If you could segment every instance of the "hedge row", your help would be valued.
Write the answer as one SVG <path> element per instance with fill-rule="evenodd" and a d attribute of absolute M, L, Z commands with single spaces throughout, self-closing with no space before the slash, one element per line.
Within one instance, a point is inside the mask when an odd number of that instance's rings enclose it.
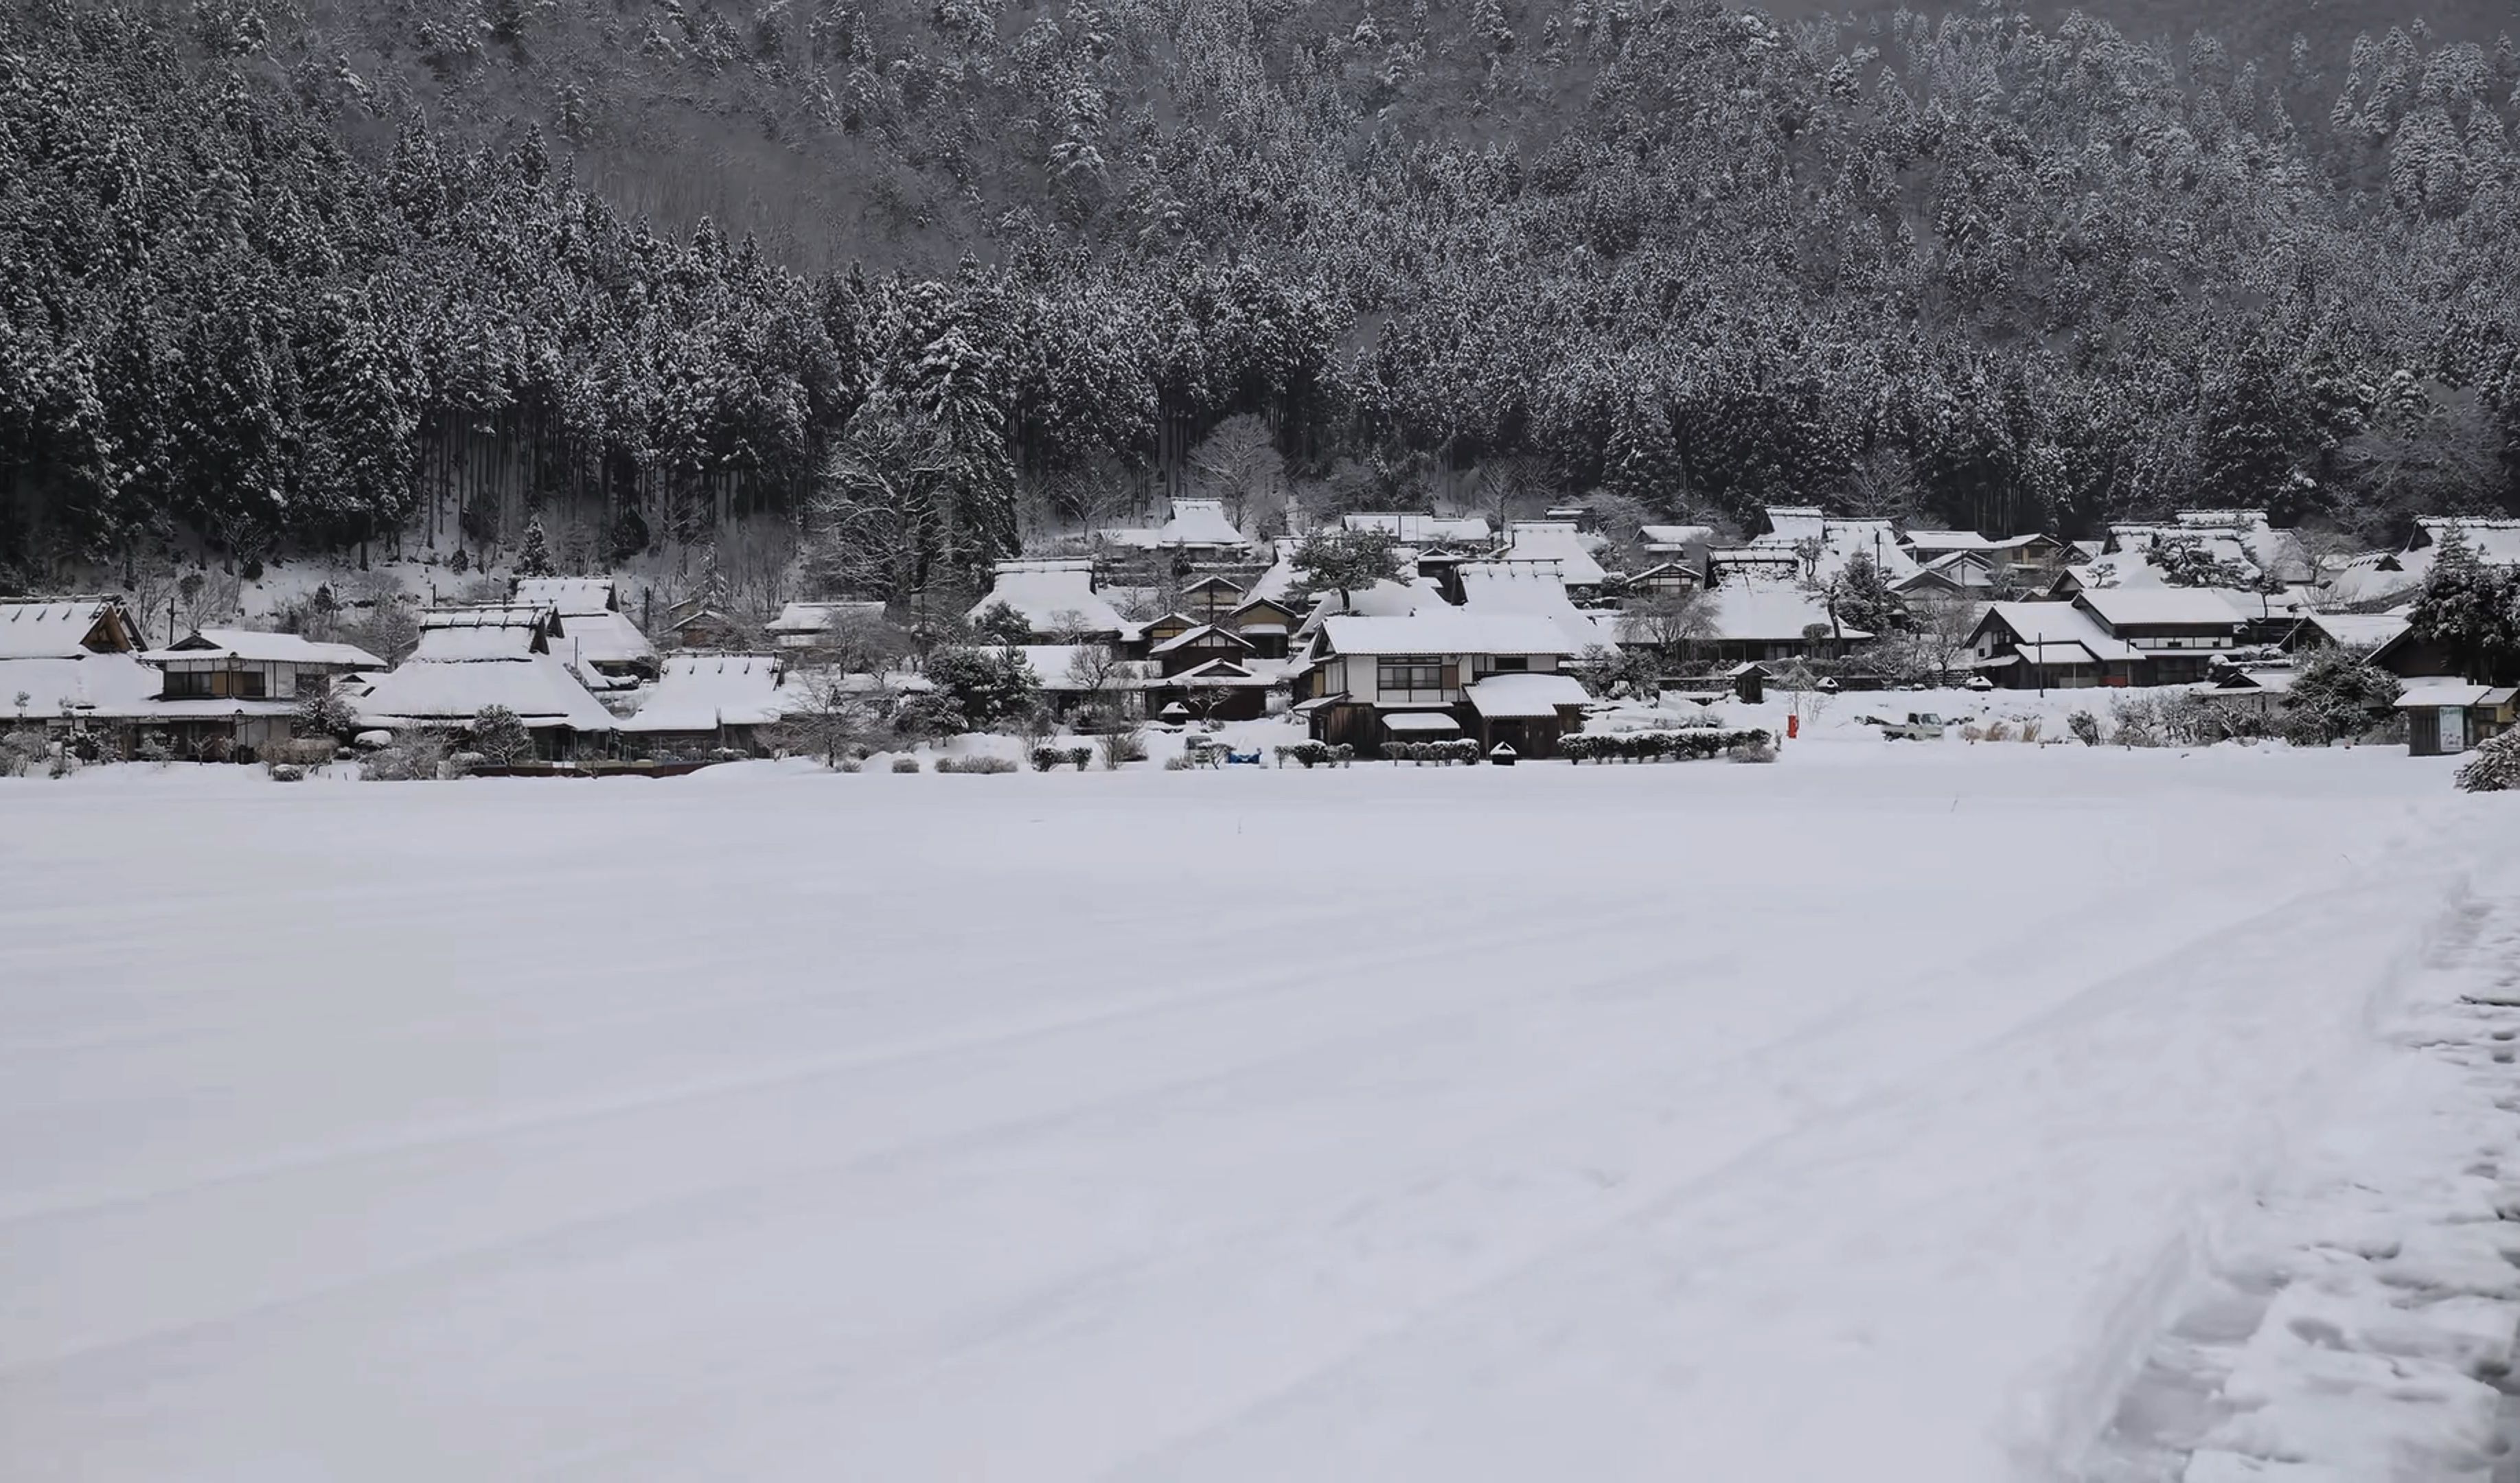
<path fill-rule="evenodd" d="M 1072 765 L 1079 771 L 1086 770 L 1093 756 L 1093 746 L 1060 747 L 1049 745 L 1041 745 L 1033 748 L 1030 754 L 1031 762 L 1036 771 L 1049 772 L 1063 763 Z"/>
<path fill-rule="evenodd" d="M 1739 748 L 1757 748 L 1772 744 L 1769 733 L 1762 729 L 1698 728 L 1618 733 L 1581 733 L 1560 739 L 1560 752 L 1572 762 L 1598 761 L 1657 761 L 1712 758 Z"/>
<path fill-rule="evenodd" d="M 1460 739 L 1418 742 L 1389 742 L 1382 747 L 1383 755 L 1392 760 L 1422 764 L 1477 763 L 1481 755 L 1478 742 L 1467 739 Z"/>
<path fill-rule="evenodd" d="M 1312 741 L 1304 742 L 1275 746 L 1274 751 L 1279 766 L 1282 767 L 1291 760 L 1308 769 L 1317 766 L 1344 766 L 1353 761 L 1355 748 L 1346 742 L 1333 745 Z"/>

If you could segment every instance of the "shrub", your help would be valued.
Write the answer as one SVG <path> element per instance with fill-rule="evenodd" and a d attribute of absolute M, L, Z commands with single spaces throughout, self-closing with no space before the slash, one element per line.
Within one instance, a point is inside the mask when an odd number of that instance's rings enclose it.
<path fill-rule="evenodd" d="M 960 770 L 960 765 L 953 757 L 941 756 L 934 760 L 932 771 L 941 774 L 951 774 Z"/>
<path fill-rule="evenodd" d="M 2150 697 L 2126 696 L 2114 698 L 2111 703 L 2115 741 L 2123 747 L 2156 747 L 2165 743 L 2159 701 Z"/>
<path fill-rule="evenodd" d="M 273 782 L 292 783 L 302 781 L 306 774 L 303 768 L 292 764 L 277 762 L 267 763 L 267 775 Z"/>
<path fill-rule="evenodd" d="M 1773 742 L 1766 733 L 1753 731 L 1747 738 L 1731 748 L 1729 754 L 1731 760 L 1740 763 L 1763 764 L 1776 762 L 1778 751 Z"/>
<path fill-rule="evenodd" d="M 836 767 L 837 772 L 853 775 L 861 773 L 863 769 L 863 760 L 854 756 L 841 758 Z"/>
<path fill-rule="evenodd" d="M 2035 744 L 2039 740 L 2042 730 L 2042 722 L 2039 717 L 2024 718 L 2020 724 L 2019 740 L 2023 742 Z"/>
<path fill-rule="evenodd" d="M 1145 760 L 1148 755 L 1141 731 L 1133 725 L 1123 725 L 1100 735 L 1096 744 L 1107 770 L 1116 770 L 1129 762 Z"/>
<path fill-rule="evenodd" d="M 895 774 L 916 773 L 922 771 L 920 761 L 914 756 L 897 756 L 892 761 L 890 770 Z"/>
<path fill-rule="evenodd" d="M 1383 749 L 1385 756 L 1395 761 L 1407 761 L 1417 765 L 1431 763 L 1442 765 L 1478 762 L 1479 749 L 1476 742 L 1467 738 L 1418 742 L 1398 742 L 1386 744 Z"/>
<path fill-rule="evenodd" d="M 532 759 L 533 738 L 516 712 L 502 705 L 490 705 L 482 708 L 475 717 L 470 733 L 471 749 L 482 756 L 482 765 L 505 768 Z"/>
<path fill-rule="evenodd" d="M 1011 759 L 990 755 L 964 758 L 951 769 L 960 774 L 993 775 L 1017 772 L 1017 764 Z M 946 771 L 945 762 L 951 759 L 940 759 L 937 771 Z"/>
<path fill-rule="evenodd" d="M 1081 772 L 1087 770 L 1095 754 L 1095 748 L 1091 745 L 1078 745 L 1067 748 L 1064 754 L 1066 760 Z"/>
<path fill-rule="evenodd" d="M 1652 761 L 1711 758 L 1751 742 L 1773 746 L 1773 741 L 1765 730 L 1694 726 L 1665 730 L 1620 733 L 1581 733 L 1561 739 L 1560 752 L 1572 762 Z"/>
<path fill-rule="evenodd" d="M 1329 748 L 1331 761 L 1334 765 L 1343 766 L 1349 765 L 1355 758 L 1355 747 L 1348 743 L 1336 743 Z"/>
<path fill-rule="evenodd" d="M 2520 789 L 2520 731 L 2507 731 L 2481 743 L 2456 774 L 2456 786 L 2467 792 Z"/>
<path fill-rule="evenodd" d="M 44 733 L 34 728 L 19 727 L 0 734 L 0 776 L 23 776 L 51 750 Z"/>
<path fill-rule="evenodd" d="M 1179 772 L 1192 770 L 1198 766 L 1187 753 L 1168 757 L 1163 765 L 1163 770 L 1167 772 Z"/>
<path fill-rule="evenodd" d="M 1320 765 L 1327 765 L 1331 759 L 1330 747 L 1315 740 L 1275 747 L 1277 759 L 1282 768 L 1289 759 L 1308 769 Z"/>
<path fill-rule="evenodd" d="M 1986 724 L 1981 733 L 1983 740 L 1990 742 L 2002 742 L 2011 740 L 2012 730 L 2010 723 L 2002 719 L 1996 719 Z"/>
<path fill-rule="evenodd" d="M 336 759 L 337 743 L 328 737 L 302 739 L 280 742 L 266 750 L 265 762 L 292 765 L 304 768 L 322 767 Z"/>
<path fill-rule="evenodd" d="M 2076 709 L 2067 716 L 2067 730 L 2078 741 L 2087 746 L 2095 746 L 2100 740 L 2099 722 L 2094 714 L 2085 709 Z"/>
<path fill-rule="evenodd" d="M 1063 749 L 1044 744 L 1033 746 L 1028 758 L 1036 771 L 1045 773 L 1053 770 L 1068 757 Z"/>
<path fill-rule="evenodd" d="M 364 760 L 361 777 L 366 781 L 391 782 L 433 781 L 443 776 L 448 753 L 443 738 L 433 732 L 416 731 L 384 747 L 373 751 Z"/>

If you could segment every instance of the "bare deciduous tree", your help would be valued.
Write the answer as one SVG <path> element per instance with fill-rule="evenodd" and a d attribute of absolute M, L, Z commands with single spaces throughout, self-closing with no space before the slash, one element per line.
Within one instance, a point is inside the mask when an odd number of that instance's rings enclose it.
<path fill-rule="evenodd" d="M 1249 516 L 1277 507 L 1282 502 L 1284 463 L 1265 424 L 1256 415 L 1240 414 L 1223 420 L 1189 455 L 1199 492 L 1224 501 L 1229 518 L 1239 527 Z"/>

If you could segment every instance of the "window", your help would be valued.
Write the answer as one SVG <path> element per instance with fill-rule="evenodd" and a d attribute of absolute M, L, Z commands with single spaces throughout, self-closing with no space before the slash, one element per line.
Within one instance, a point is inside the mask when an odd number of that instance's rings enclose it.
<path fill-rule="evenodd" d="M 1448 698 L 1456 672 L 1438 656 L 1415 656 L 1389 655 L 1377 659 L 1377 697 L 1384 701 L 1440 701 Z"/>
<path fill-rule="evenodd" d="M 211 676 L 208 671 L 168 669 L 165 676 L 164 698 L 208 698 L 211 695 Z"/>
<path fill-rule="evenodd" d="M 263 698 L 267 697 L 267 677 L 264 671 L 258 668 L 240 671 L 234 677 L 235 689 L 233 694 L 241 697 L 253 698 Z"/>
<path fill-rule="evenodd" d="M 1493 670 L 1500 672 L 1522 672 L 1528 670 L 1528 656 L 1516 655 L 1501 655 L 1495 657 L 1492 662 Z"/>

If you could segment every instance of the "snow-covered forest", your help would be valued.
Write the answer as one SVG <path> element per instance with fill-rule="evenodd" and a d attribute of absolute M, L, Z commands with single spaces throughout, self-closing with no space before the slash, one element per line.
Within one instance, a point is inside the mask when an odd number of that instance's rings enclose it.
<path fill-rule="evenodd" d="M 909 4 L 907 0 L 428 0 L 396 6 L 33 1 L 0 10 L 0 587 L 38 587 L 176 540 L 237 560 L 365 547 L 488 552 L 557 511 L 616 559 L 757 516 L 804 525 L 835 456 L 899 493 L 877 538 L 917 549 L 920 572 L 968 570 L 1044 529 L 1144 504 L 1195 478 L 1191 453 L 1231 418 L 1263 427 L 1309 508 L 1421 508 L 1500 489 L 1628 498 L 1662 515 L 1731 519 L 1781 499 L 2008 532 L 2198 505 L 2251 507 L 2385 540 L 2416 513 L 2520 510 L 2520 65 L 2513 43 L 2401 26 L 2258 57 L 2202 34 L 2175 49 L 2000 11 L 1805 21 L 1642 0 L 1305 8 L 1232 0 Z"/>

